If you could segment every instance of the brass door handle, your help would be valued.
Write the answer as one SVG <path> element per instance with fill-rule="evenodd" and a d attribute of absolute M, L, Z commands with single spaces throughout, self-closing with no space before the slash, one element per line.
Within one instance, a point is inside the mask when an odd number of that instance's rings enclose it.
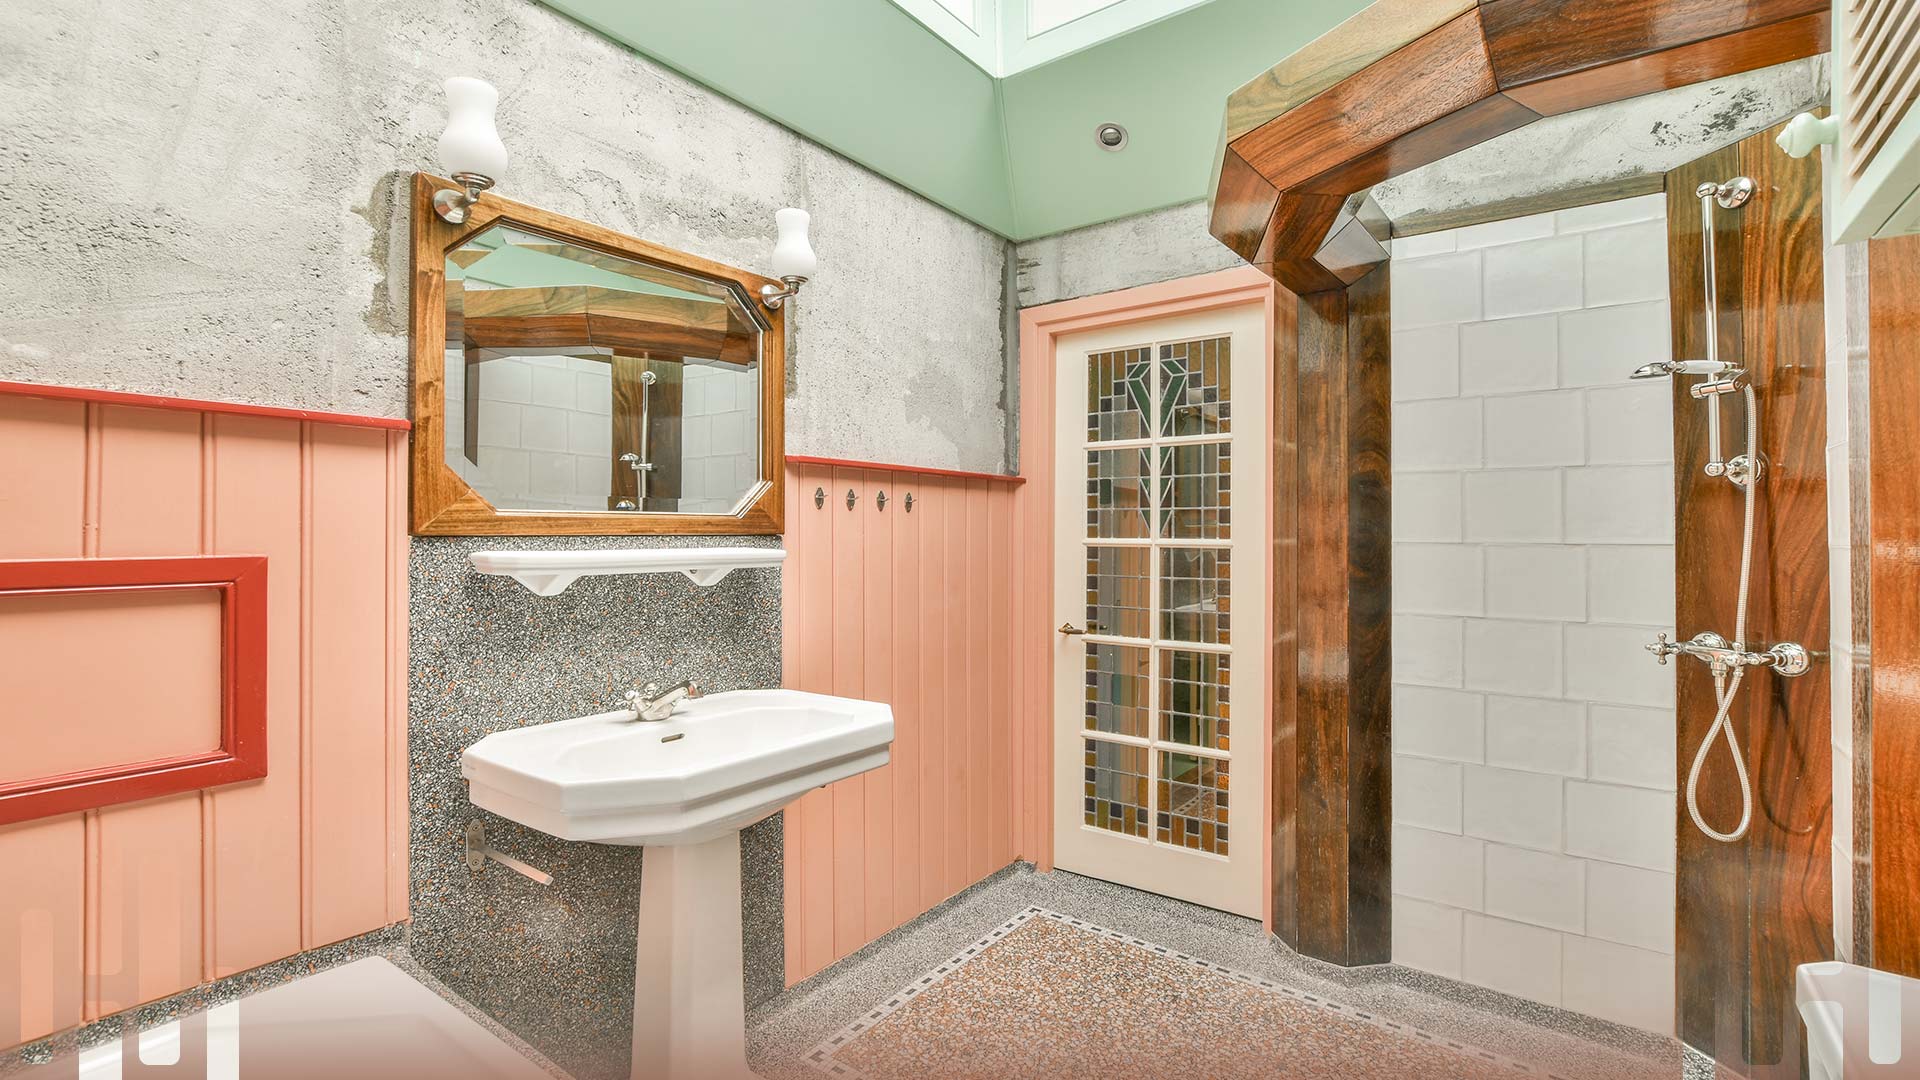
<path fill-rule="evenodd" d="M 1065 622 L 1059 627 L 1057 632 L 1064 635 L 1074 636 L 1075 635 L 1084 635 L 1087 631 L 1081 628 L 1075 626 L 1069 622 Z"/>

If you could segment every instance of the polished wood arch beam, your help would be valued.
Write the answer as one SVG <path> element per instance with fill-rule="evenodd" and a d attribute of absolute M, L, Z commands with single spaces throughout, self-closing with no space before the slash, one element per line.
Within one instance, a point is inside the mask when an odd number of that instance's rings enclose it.
<path fill-rule="evenodd" d="M 1373 185 L 1548 116 L 1808 57 L 1828 49 L 1829 20 L 1827 0 L 1380 0 L 1236 91 L 1229 100 L 1212 198 L 1210 230 L 1222 242 L 1298 295 L 1345 288 L 1385 260 L 1385 228 L 1354 196 Z"/>

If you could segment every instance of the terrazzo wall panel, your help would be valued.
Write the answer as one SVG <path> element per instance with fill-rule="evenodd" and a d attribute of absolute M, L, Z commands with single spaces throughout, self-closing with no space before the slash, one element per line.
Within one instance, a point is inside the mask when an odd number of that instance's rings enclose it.
<path fill-rule="evenodd" d="M 582 1080 L 628 1075 L 642 850 L 562 841 L 471 807 L 459 768 L 459 752 L 488 733 L 615 709 L 624 691 L 652 679 L 664 685 L 691 678 L 709 692 L 781 685 L 781 584 L 778 570 L 737 570 L 717 585 L 701 589 L 677 574 L 584 578 L 557 597 L 537 598 L 511 579 L 473 573 L 467 557 L 473 550 L 504 546 L 499 538 L 415 538 L 411 558 L 411 677 L 410 690 L 412 954 L 433 974 Z M 748 1002 L 762 1001 L 783 986 L 780 816 L 748 829 L 742 847 Z M 464 825 L 475 816 L 484 820 L 490 844 L 553 875 L 552 886 L 540 885 L 495 863 L 476 875 L 464 863 Z M 515 538 L 504 545 L 541 548 L 695 546 L 701 538 Z M 777 537 L 740 539 L 752 546 L 777 546 Z"/>

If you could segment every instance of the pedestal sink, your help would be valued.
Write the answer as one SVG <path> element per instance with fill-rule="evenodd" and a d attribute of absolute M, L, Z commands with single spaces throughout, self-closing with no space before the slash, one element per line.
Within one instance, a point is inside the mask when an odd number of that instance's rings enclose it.
<path fill-rule="evenodd" d="M 624 710 L 491 734 L 462 753 L 462 768 L 473 804 L 561 839 L 645 847 L 641 887 L 632 1074 L 638 1080 L 751 1077 L 745 1061 L 739 831 L 813 788 L 881 766 L 888 760 L 894 725 L 889 705 L 787 690 L 729 692 L 684 702 L 668 721 L 644 722 Z"/>

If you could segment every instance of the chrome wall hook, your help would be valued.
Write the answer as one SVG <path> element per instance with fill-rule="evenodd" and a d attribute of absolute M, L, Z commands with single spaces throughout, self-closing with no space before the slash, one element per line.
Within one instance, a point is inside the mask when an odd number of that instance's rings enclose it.
<path fill-rule="evenodd" d="M 850 511 L 854 509 L 857 503 L 858 497 L 854 489 L 849 488 L 846 494 L 845 499 L 846 508 Z"/>
<path fill-rule="evenodd" d="M 823 508 L 826 498 L 826 494 L 823 487 L 817 487 L 814 496 L 814 504 L 817 509 Z"/>
<path fill-rule="evenodd" d="M 904 506 L 905 512 L 909 514 L 912 512 L 915 500 L 914 495 L 910 492 L 905 496 Z"/>
<path fill-rule="evenodd" d="M 876 506 L 879 511 L 884 512 L 886 505 L 889 500 L 885 492 L 881 491 L 876 494 L 875 498 Z"/>

